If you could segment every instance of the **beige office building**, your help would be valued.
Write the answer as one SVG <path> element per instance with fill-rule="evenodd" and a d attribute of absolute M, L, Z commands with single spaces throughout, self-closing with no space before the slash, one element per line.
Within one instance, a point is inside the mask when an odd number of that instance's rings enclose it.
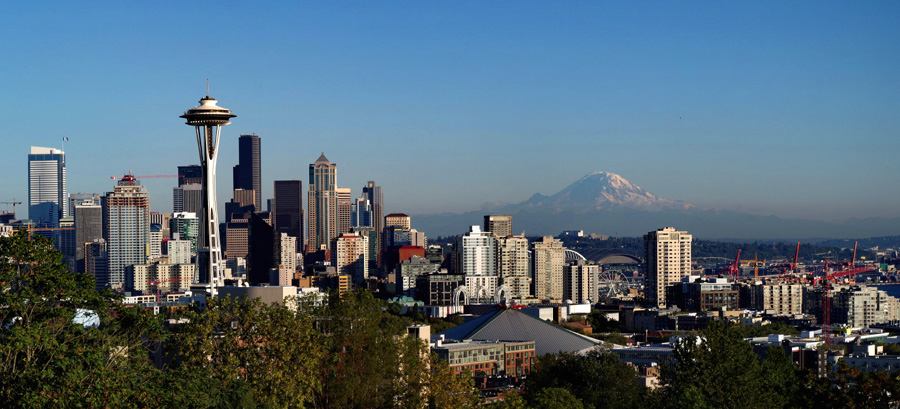
<path fill-rule="evenodd" d="M 493 233 L 495 237 L 501 238 L 502 237 L 506 237 L 512 235 L 512 215 L 484 215 L 484 230 Z"/>

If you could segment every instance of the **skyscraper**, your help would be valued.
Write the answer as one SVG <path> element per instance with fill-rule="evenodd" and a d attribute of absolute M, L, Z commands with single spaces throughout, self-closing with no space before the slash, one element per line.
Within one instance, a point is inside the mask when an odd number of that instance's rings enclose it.
<path fill-rule="evenodd" d="M 351 276 L 354 283 L 359 284 L 363 283 L 368 277 L 368 256 L 369 252 L 368 243 L 368 238 L 364 236 L 359 236 L 349 233 L 344 233 L 339 237 L 334 239 L 334 243 L 332 251 L 332 262 L 338 274 L 345 274 Z"/>
<path fill-rule="evenodd" d="M 75 206 L 75 230 L 76 272 L 81 273 L 85 273 L 84 249 L 86 244 L 99 240 L 103 238 L 103 225 L 102 210 L 99 202 L 85 202 Z"/>
<path fill-rule="evenodd" d="M 203 173 L 202 166 L 198 165 L 188 165 L 184 166 L 178 166 L 178 186 L 182 186 L 190 184 L 202 184 L 202 177 Z"/>
<path fill-rule="evenodd" d="M 132 175 L 126 175 L 116 185 L 113 192 L 107 193 L 102 199 L 105 230 L 104 234 L 107 245 L 109 280 L 111 287 L 115 289 L 122 289 L 125 282 L 125 268 L 130 265 L 137 264 L 145 264 L 147 257 L 147 251 L 149 243 L 149 194 Z"/>
<path fill-rule="evenodd" d="M 562 300 L 564 279 L 563 275 L 565 263 L 565 249 L 561 241 L 549 236 L 543 236 L 542 241 L 533 243 L 533 279 L 534 293 L 535 297 L 542 300 L 547 299 L 558 302 Z"/>
<path fill-rule="evenodd" d="M 339 235 L 350 231 L 351 223 L 351 211 L 352 205 L 351 192 L 351 188 L 336 188 L 338 212 L 337 223 L 337 234 Z"/>
<path fill-rule="evenodd" d="M 337 165 L 330 162 L 323 154 L 309 167 L 309 174 L 310 178 L 308 200 L 309 204 L 308 213 L 308 251 L 312 252 L 324 247 L 329 250 L 332 239 L 338 236 L 338 204 L 336 186 L 336 171 Z"/>
<path fill-rule="evenodd" d="M 563 283 L 563 299 L 576 303 L 596 302 L 598 298 L 598 266 L 586 260 L 576 260 L 568 263 L 564 266 Z"/>
<path fill-rule="evenodd" d="M 58 227 L 60 218 L 68 216 L 65 153 L 58 149 L 32 146 L 28 158 L 28 195 L 29 217 L 37 226 Z"/>
<path fill-rule="evenodd" d="M 351 213 L 351 227 L 373 227 L 373 213 L 371 203 L 368 199 L 365 194 L 356 199 L 356 201 L 352 204 Z"/>
<path fill-rule="evenodd" d="M 498 251 L 497 252 L 498 271 L 500 278 L 500 283 L 507 286 L 510 291 L 509 297 L 513 299 L 523 299 L 529 297 L 531 290 L 531 282 L 529 260 L 529 243 L 527 238 L 522 235 L 520 236 L 509 236 L 496 238 Z"/>
<path fill-rule="evenodd" d="M 304 235 L 304 228 L 302 200 L 302 181 L 298 180 L 281 180 L 274 182 L 274 196 L 275 194 L 273 222 L 277 233 L 285 233 L 290 236 L 296 238 L 298 248 L 294 250 L 299 252 L 303 247 Z"/>
<path fill-rule="evenodd" d="M 512 216 L 508 215 L 484 215 L 484 230 L 493 233 L 495 237 L 506 237 L 512 235 Z"/>
<path fill-rule="evenodd" d="M 672 227 L 665 227 L 644 235 L 644 295 L 647 303 L 663 308 L 667 306 L 666 293 L 666 286 L 680 282 L 683 277 L 690 275 L 691 267 L 691 250 L 692 236 L 685 231 L 677 231 Z"/>
<path fill-rule="evenodd" d="M 381 234 L 384 228 L 383 219 L 384 215 L 383 210 L 382 186 L 377 186 L 375 181 L 368 181 L 366 185 L 363 188 L 362 193 L 367 198 L 372 211 L 372 226 L 377 234 L 377 241 L 375 244 L 375 248 L 380 249 L 382 248 L 381 241 Z"/>
<path fill-rule="evenodd" d="M 478 225 L 472 226 L 469 232 L 457 238 L 456 244 L 458 273 L 463 274 L 465 278 L 465 284 L 468 290 L 468 296 L 475 300 L 485 301 L 493 297 L 498 285 L 498 279 L 496 258 L 496 239 L 490 233 L 482 231 Z"/>
<path fill-rule="evenodd" d="M 239 164 L 233 167 L 233 179 L 234 189 L 254 190 L 256 192 L 254 203 L 256 211 L 262 211 L 261 200 L 262 196 L 261 183 L 260 137 L 254 134 L 246 134 L 239 137 Z"/>

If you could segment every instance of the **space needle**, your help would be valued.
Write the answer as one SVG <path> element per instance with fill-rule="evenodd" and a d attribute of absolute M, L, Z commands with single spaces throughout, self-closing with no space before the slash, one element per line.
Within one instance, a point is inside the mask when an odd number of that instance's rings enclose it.
<path fill-rule="evenodd" d="M 211 296 L 216 296 L 217 287 L 224 285 L 223 278 L 224 263 L 221 257 L 221 246 L 218 228 L 216 182 L 216 167 L 218 152 L 218 144 L 222 126 L 230 124 L 230 119 L 236 116 L 230 110 L 216 105 L 217 100 L 209 96 L 209 88 L 207 83 L 207 95 L 199 101 L 200 105 L 187 111 L 179 117 L 185 119 L 187 125 L 195 127 L 201 165 L 203 171 L 202 178 L 202 213 L 201 222 L 205 228 L 206 233 L 199 239 L 197 263 L 199 274 L 199 283 L 206 284 Z"/>

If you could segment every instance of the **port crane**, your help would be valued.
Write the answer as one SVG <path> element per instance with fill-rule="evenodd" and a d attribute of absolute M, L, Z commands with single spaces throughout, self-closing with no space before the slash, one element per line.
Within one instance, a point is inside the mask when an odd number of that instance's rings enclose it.
<path fill-rule="evenodd" d="M 827 259 L 823 264 L 822 275 L 817 277 L 813 277 L 811 281 L 814 285 L 821 284 L 822 288 L 822 323 L 823 335 L 827 347 L 831 345 L 831 324 L 830 315 L 832 288 L 831 283 L 833 280 L 856 275 L 874 270 L 873 266 L 868 266 L 856 267 L 855 264 L 856 253 L 858 242 L 854 243 L 854 250 L 850 261 L 842 263 L 830 263 Z M 829 264 L 839 267 L 845 267 L 845 269 L 829 273 Z"/>
<path fill-rule="evenodd" d="M 741 263 L 740 257 L 742 249 L 738 249 L 737 255 L 734 261 L 728 266 L 720 270 L 718 274 L 731 275 L 732 281 L 736 281 L 739 276 L 740 270 L 740 261 Z"/>

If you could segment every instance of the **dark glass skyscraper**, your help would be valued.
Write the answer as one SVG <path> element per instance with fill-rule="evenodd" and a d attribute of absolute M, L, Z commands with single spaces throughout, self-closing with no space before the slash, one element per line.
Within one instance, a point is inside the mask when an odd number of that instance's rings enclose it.
<path fill-rule="evenodd" d="M 289 236 L 297 238 L 297 242 L 298 250 L 303 248 L 304 229 L 302 199 L 302 182 L 299 180 L 282 180 L 274 182 L 274 226 L 277 233 L 287 233 Z"/>
<path fill-rule="evenodd" d="M 233 167 L 233 189 L 256 190 L 256 196 L 254 204 L 256 211 L 262 211 L 261 169 L 260 150 L 260 138 L 256 134 L 241 135 L 239 139 L 239 164 Z"/>
<path fill-rule="evenodd" d="M 199 165 L 187 165 L 185 166 L 178 166 L 178 186 L 183 186 L 189 184 L 201 184 L 202 182 L 203 168 Z"/>

